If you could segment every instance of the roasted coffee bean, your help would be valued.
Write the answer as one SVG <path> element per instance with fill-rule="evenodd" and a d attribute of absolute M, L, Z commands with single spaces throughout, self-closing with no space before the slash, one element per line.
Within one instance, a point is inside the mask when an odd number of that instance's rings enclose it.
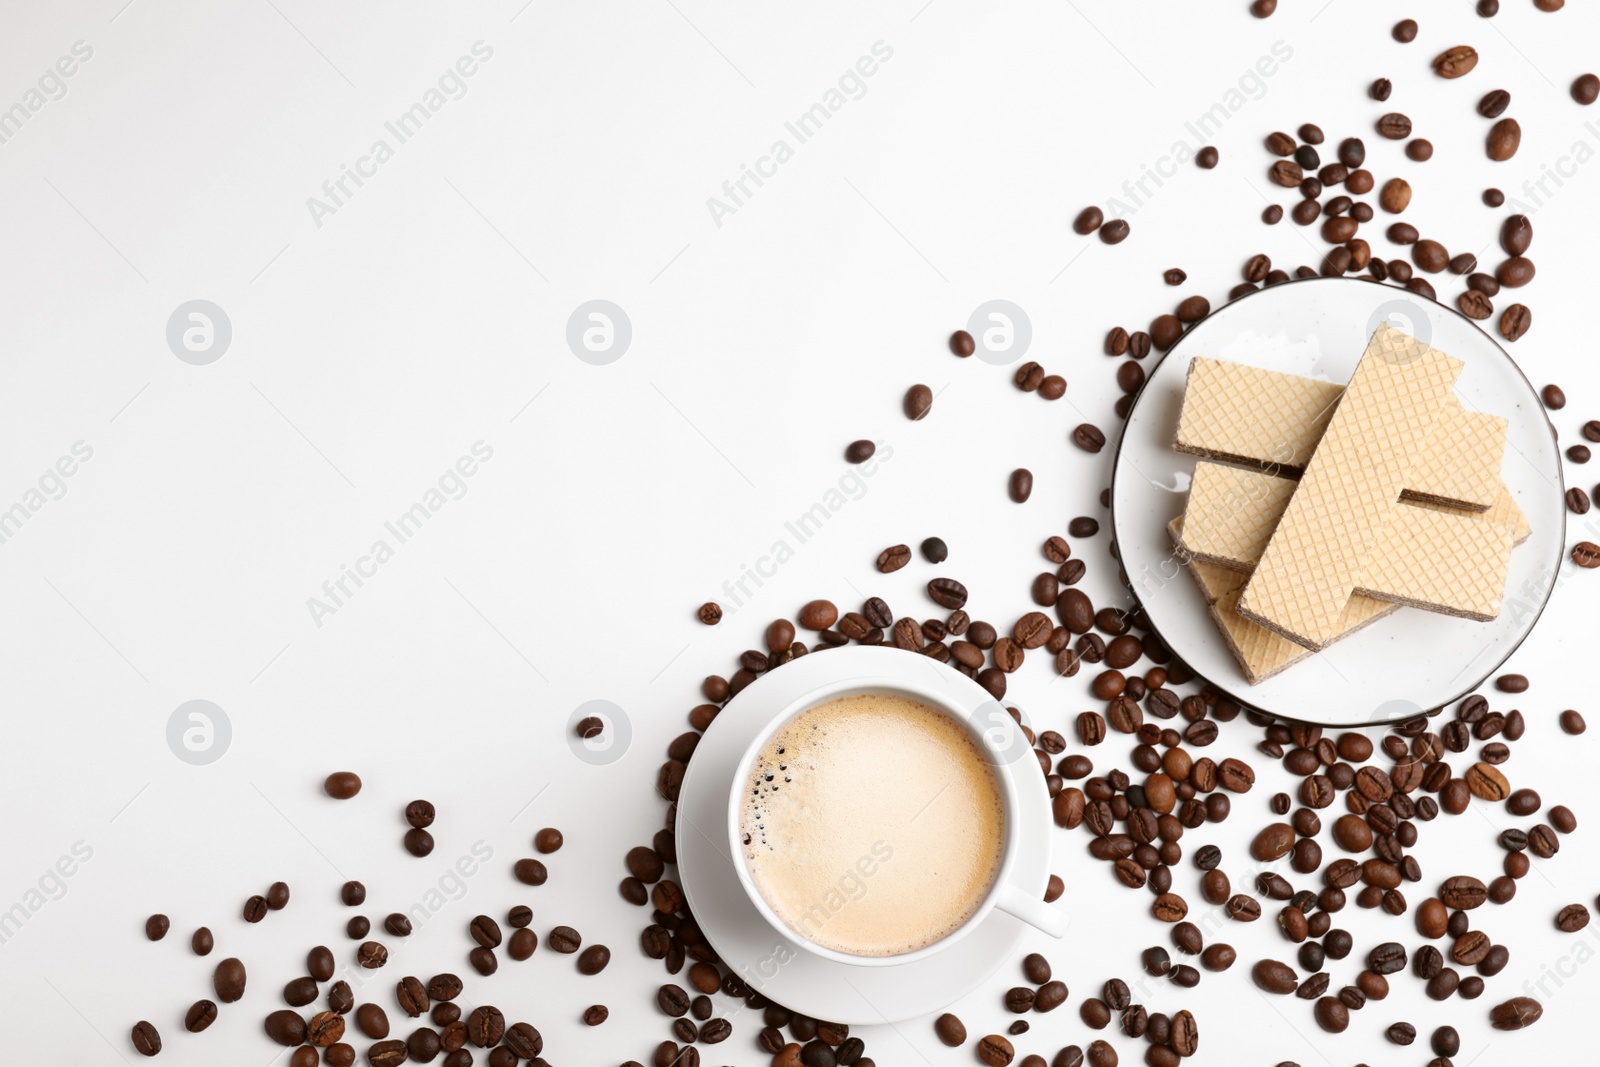
<path fill-rule="evenodd" d="M 144 1056 L 150 1057 L 159 1054 L 163 1048 L 160 1034 L 150 1022 L 141 1020 L 133 1026 L 131 1033 L 131 1040 L 135 1050 Z"/>
<path fill-rule="evenodd" d="M 1532 854 L 1542 859 L 1548 859 L 1559 851 L 1560 843 L 1553 829 L 1547 825 L 1539 824 L 1528 831 L 1528 848 Z"/>
<path fill-rule="evenodd" d="M 307 1029 L 305 1021 L 299 1013 L 284 1009 L 271 1012 L 264 1020 L 264 1030 L 270 1038 L 279 1044 L 290 1047 L 298 1046 L 306 1041 Z"/>
<path fill-rule="evenodd" d="M 1098 453 L 1104 446 L 1106 442 L 1105 436 L 1098 427 L 1088 423 L 1078 425 L 1073 432 L 1072 440 L 1079 448 L 1091 453 Z"/>
<path fill-rule="evenodd" d="M 1542 1005 L 1532 997 L 1520 996 L 1506 1001 L 1493 1008 L 1490 1013 L 1491 1024 L 1498 1030 L 1518 1030 L 1537 1022 L 1542 1015 Z"/>
<path fill-rule="evenodd" d="M 1481 799 L 1496 801 L 1505 799 L 1510 794 L 1510 787 L 1504 775 L 1496 768 L 1484 762 L 1479 762 L 1470 767 L 1463 776 L 1471 793 Z"/>
<path fill-rule="evenodd" d="M 1347 1029 L 1349 1024 L 1349 1009 L 1342 1000 L 1329 996 L 1325 996 L 1317 1001 L 1313 1011 L 1314 1017 L 1320 1027 L 1329 1033 L 1340 1033 Z"/>
<path fill-rule="evenodd" d="M 213 973 L 213 986 L 218 1000 L 224 1003 L 234 1003 L 242 997 L 246 984 L 246 970 L 241 961 L 233 956 L 220 961 Z"/>
<path fill-rule="evenodd" d="M 1266 992 L 1278 995 L 1287 995 L 1295 991 L 1300 981 L 1291 967 L 1275 960 L 1263 959 L 1252 967 L 1252 979 L 1259 988 Z"/>
<path fill-rule="evenodd" d="M 1396 112 L 1384 114 L 1377 122 L 1377 132 L 1386 139 L 1397 140 L 1402 140 L 1410 136 L 1412 129 L 1411 120 L 1403 114 Z"/>
<path fill-rule="evenodd" d="M 926 416 L 931 407 L 933 400 L 932 390 L 926 385 L 918 383 L 908 389 L 903 399 L 902 405 L 904 413 L 908 419 L 915 421 L 920 420 Z"/>
<path fill-rule="evenodd" d="M 307 1024 L 305 1040 L 311 1045 L 320 1048 L 326 1048 L 341 1040 L 345 1031 L 345 1021 L 339 1013 L 330 1010 L 316 1013 Z"/>
<path fill-rule="evenodd" d="M 1520 146 L 1521 130 L 1520 125 L 1514 118 L 1501 118 L 1491 129 L 1487 139 L 1487 151 L 1490 159 L 1497 161 L 1506 161 L 1514 156 Z"/>
<path fill-rule="evenodd" d="M 1103 243 L 1110 245 L 1119 244 L 1128 237 L 1131 228 L 1129 222 L 1124 219 L 1116 219 L 1105 222 L 1099 229 L 1099 236 Z"/>
<path fill-rule="evenodd" d="M 215 1021 L 218 1013 L 217 1005 L 209 999 L 202 999 L 195 1002 L 188 1010 L 185 1015 L 185 1029 L 193 1034 L 203 1031 Z"/>
<path fill-rule="evenodd" d="M 362 784 L 359 776 L 352 772 L 340 771 L 328 775 L 324 782 L 324 791 L 329 797 L 341 800 L 350 799 L 359 793 Z"/>
<path fill-rule="evenodd" d="M 1600 97 L 1600 77 L 1593 73 L 1586 73 L 1577 77 L 1573 82 L 1570 88 L 1571 97 L 1581 105 L 1588 106 L 1594 104 Z"/>
<path fill-rule="evenodd" d="M 373 1040 L 379 1040 L 387 1037 L 390 1031 L 387 1015 L 381 1007 L 372 1003 L 365 1003 L 356 1009 L 356 1023 L 364 1035 Z"/>
<path fill-rule="evenodd" d="M 987 1035 L 977 1042 L 977 1054 L 979 1061 L 987 1067 L 1007 1067 L 1014 1057 L 1014 1047 L 1007 1038 L 997 1035 Z M 808 1063 L 805 1067 L 813 1067 Z"/>
<path fill-rule="evenodd" d="M 403 845 L 407 852 L 416 857 L 424 857 L 430 854 L 434 847 L 434 840 L 431 834 L 425 829 L 414 828 L 406 832 L 403 838 Z"/>
<path fill-rule="evenodd" d="M 609 948 L 603 945 L 592 945 L 582 951 L 578 956 L 577 967 L 579 973 L 589 976 L 601 973 L 609 963 L 611 955 Z"/>
<path fill-rule="evenodd" d="M 547 945 L 555 952 L 566 954 L 576 953 L 582 945 L 581 935 L 574 929 L 568 926 L 557 926 L 550 931 L 546 939 Z M 665 894 L 672 897 L 672 901 L 681 907 L 681 891 L 673 885 L 674 894 Z M 670 909 L 660 909 L 669 914 L 675 912 L 677 908 Z M 671 883 L 658 883 L 658 892 L 661 885 L 671 885 Z"/>
<path fill-rule="evenodd" d="M 1083 209 L 1076 217 L 1073 224 L 1074 231 L 1080 235 L 1087 235 L 1096 231 L 1102 224 L 1104 220 L 1103 211 L 1098 207 L 1092 205 Z M 959 331 L 960 335 L 965 336 L 966 340 L 962 343 L 962 347 L 966 347 L 972 344 L 972 338 L 964 331 Z M 955 338 L 952 337 L 952 350 L 955 350 Z"/>
<path fill-rule="evenodd" d="M 1478 54 L 1472 46 L 1459 45 L 1450 48 L 1439 54 L 1434 58 L 1432 65 L 1436 74 L 1445 79 L 1454 79 L 1465 75 L 1476 67 L 1478 60 Z"/>
<path fill-rule="evenodd" d="M 1372 949 L 1367 958 L 1368 968 L 1378 975 L 1385 975 L 1394 973 L 1404 968 L 1407 960 L 1407 950 L 1397 942 L 1385 942 Z"/>
<path fill-rule="evenodd" d="M 1587 569 L 1593 569 L 1600 566 L 1600 545 L 1586 541 L 1580 541 L 1572 548 L 1571 557 L 1578 566 Z"/>

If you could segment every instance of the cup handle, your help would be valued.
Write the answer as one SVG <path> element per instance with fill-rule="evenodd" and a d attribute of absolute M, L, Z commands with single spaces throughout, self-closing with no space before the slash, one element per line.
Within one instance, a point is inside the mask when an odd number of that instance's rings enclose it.
<path fill-rule="evenodd" d="M 1017 918 L 1054 938 L 1062 938 L 1068 930 L 1069 920 L 1066 913 L 1025 892 L 1014 885 L 1006 882 L 995 902 L 995 907 Z"/>

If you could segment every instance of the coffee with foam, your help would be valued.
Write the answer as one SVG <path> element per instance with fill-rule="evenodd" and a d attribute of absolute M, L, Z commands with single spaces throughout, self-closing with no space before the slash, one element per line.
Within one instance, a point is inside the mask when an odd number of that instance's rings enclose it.
<path fill-rule="evenodd" d="M 744 861 L 763 900 L 793 932 L 819 946 L 850 955 L 882 957 L 915 951 L 943 939 L 968 921 L 988 897 L 1002 866 L 1006 822 L 1005 801 L 997 770 L 962 722 L 913 698 L 890 693 L 874 693 L 834 699 L 803 712 L 777 731 L 747 773 L 741 820 Z"/>

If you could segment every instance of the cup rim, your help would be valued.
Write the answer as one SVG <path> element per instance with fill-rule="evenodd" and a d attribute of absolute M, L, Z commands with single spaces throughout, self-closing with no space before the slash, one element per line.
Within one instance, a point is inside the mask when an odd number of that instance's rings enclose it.
<path fill-rule="evenodd" d="M 1013 872 L 1019 843 L 1016 823 L 1019 794 L 1009 763 L 1001 760 L 991 760 L 1001 787 L 1004 806 L 1004 841 L 999 869 L 986 895 L 966 921 L 945 936 L 914 951 L 885 956 L 854 955 L 819 945 L 790 926 L 771 908 L 753 879 L 744 856 L 741 829 L 745 784 L 750 768 L 771 737 L 798 716 L 823 703 L 846 696 L 878 692 L 895 692 L 912 698 L 961 723 L 986 753 L 991 751 L 973 718 L 977 710 L 960 702 L 958 698 L 915 680 L 883 674 L 840 679 L 814 687 L 790 702 L 762 728 L 742 753 L 728 797 L 728 837 L 732 862 L 744 893 L 768 925 L 792 945 L 828 960 L 854 966 L 894 966 L 924 959 L 953 945 L 977 927 L 993 911 Z"/>

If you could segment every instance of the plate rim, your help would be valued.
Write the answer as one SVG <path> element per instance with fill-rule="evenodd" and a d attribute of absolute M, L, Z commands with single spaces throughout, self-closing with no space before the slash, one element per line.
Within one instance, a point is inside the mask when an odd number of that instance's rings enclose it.
<path fill-rule="evenodd" d="M 1115 538 L 1120 532 L 1117 517 L 1118 485 L 1128 427 L 1158 369 L 1176 354 L 1195 328 L 1217 315 L 1264 293 L 1298 285 L 1370 285 L 1407 294 L 1407 298 L 1431 304 L 1475 330 L 1501 354 L 1539 402 L 1539 412 L 1545 412 L 1542 397 L 1519 362 L 1483 326 L 1435 298 L 1407 288 L 1346 276 L 1332 277 L 1295 278 L 1251 291 L 1227 302 L 1185 328 L 1183 333 L 1150 369 L 1130 403 L 1128 413 L 1119 426 L 1111 476 L 1108 517 Z M 1481 677 L 1433 708 L 1423 708 L 1422 715 L 1431 716 L 1479 689 L 1510 659 L 1535 632 L 1559 582 L 1560 556 L 1543 588 L 1529 627 Z M 1417 717 L 1415 711 L 1383 719 L 1366 720 L 1359 724 L 1326 722 L 1268 711 L 1275 718 L 1341 729 L 1361 729 L 1391 725 Z M 1261 711 L 1253 701 L 1238 691 L 1238 682 L 1203 678 L 1205 682 L 1240 705 L 1245 711 Z M 1145 615 L 1150 629 L 1176 657 L 1178 649 L 1168 640 L 1152 617 Z M 1561 452 L 1556 429 L 1546 414 L 1544 425 L 1558 458 Z M 1569 531 L 1565 506 L 1560 509 L 1560 541 L 1564 549 Z M 1142 611 L 1144 605 L 1130 582 L 1122 581 L 1122 587 Z M 1564 467 L 1556 465 L 1557 482 L 1563 497 L 1566 490 Z"/>

